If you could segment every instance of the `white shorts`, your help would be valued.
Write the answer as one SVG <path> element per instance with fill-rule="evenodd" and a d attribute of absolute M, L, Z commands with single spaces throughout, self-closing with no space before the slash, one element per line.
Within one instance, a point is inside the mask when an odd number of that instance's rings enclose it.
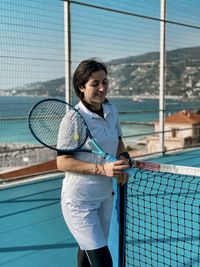
<path fill-rule="evenodd" d="M 110 224 L 112 212 L 113 202 L 113 196 L 111 196 L 107 199 L 102 201 L 91 201 L 79 202 L 72 200 L 67 199 L 63 193 L 61 198 L 61 202 L 62 212 L 66 223 L 70 231 L 76 240 L 82 250 L 91 250 L 103 247 L 107 245 Z"/>

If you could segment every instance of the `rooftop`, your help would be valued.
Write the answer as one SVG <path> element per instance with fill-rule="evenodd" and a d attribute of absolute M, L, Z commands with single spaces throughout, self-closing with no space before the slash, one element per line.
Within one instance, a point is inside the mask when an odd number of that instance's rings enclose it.
<path fill-rule="evenodd" d="M 193 112 L 185 110 L 182 110 L 182 111 L 175 113 L 166 117 L 165 122 L 168 123 L 184 123 L 193 124 L 200 123 L 200 114 Z"/>
<path fill-rule="evenodd" d="M 53 267 L 57 266 L 62 267 L 76 267 L 76 258 L 77 244 L 65 225 L 60 208 L 60 194 L 63 176 L 58 174 L 57 177 L 46 177 L 37 181 L 16 184 L 7 188 L 2 189 L 0 194 L 1 208 L 0 220 L 1 225 L 0 229 L 1 239 L 1 250 L 0 265 L 5 267 L 22 266 Z M 195 149 L 168 155 L 161 157 L 153 158 L 147 161 L 160 163 L 200 167 L 200 163 L 199 159 L 200 149 Z M 118 242 L 117 237 L 117 220 L 116 209 L 114 209 L 109 244 L 113 256 L 115 267 L 117 266 L 117 246 Z"/>

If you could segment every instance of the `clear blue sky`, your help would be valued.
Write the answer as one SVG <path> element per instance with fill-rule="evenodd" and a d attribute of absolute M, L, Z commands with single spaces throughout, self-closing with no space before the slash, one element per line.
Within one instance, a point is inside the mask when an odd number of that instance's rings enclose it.
<path fill-rule="evenodd" d="M 0 22 L 1 26 L 0 47 L 0 63 L 1 67 L 0 84 L 0 89 L 10 88 L 32 82 L 49 80 L 64 76 L 64 43 L 63 2 L 59 0 L 1 0 L 0 5 Z M 104 61 L 136 55 L 159 50 L 159 22 L 142 18 L 113 13 L 97 9 L 93 9 L 75 4 L 72 4 L 72 62 L 74 67 L 82 59 L 95 56 L 100 58 Z M 160 0 L 97 0 L 95 1 L 83 1 L 86 3 L 96 4 L 101 6 L 152 17 L 159 18 L 160 6 Z M 200 26 L 200 0 L 191 0 L 168 0 L 167 5 L 168 8 L 167 19 L 190 24 Z M 187 28 L 182 28 L 179 26 L 168 25 L 167 42 L 167 49 L 170 50 L 182 47 L 200 46 L 200 30 Z"/>

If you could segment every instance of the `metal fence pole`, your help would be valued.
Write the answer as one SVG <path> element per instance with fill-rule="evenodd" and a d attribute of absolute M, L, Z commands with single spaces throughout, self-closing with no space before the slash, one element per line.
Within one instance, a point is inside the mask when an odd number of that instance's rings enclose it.
<path fill-rule="evenodd" d="M 163 155 L 165 151 L 164 139 L 165 121 L 164 123 L 165 117 L 165 99 L 166 75 L 165 70 L 166 72 L 166 0 L 161 0 L 160 3 L 161 4 L 160 15 L 161 19 L 160 24 L 160 70 L 159 97 L 159 113 L 160 139 L 160 151 L 161 151 Z"/>
<path fill-rule="evenodd" d="M 70 5 L 70 1 L 64 1 L 64 40 L 65 66 L 65 98 L 68 103 L 71 103 L 72 94 L 71 91 L 71 26 Z"/>

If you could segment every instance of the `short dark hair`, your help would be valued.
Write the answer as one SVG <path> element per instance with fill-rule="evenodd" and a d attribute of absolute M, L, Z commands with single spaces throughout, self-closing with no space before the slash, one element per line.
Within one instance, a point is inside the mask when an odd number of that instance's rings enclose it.
<path fill-rule="evenodd" d="M 83 99 L 83 94 L 80 90 L 79 88 L 82 87 L 84 87 L 93 72 L 101 70 L 105 71 L 105 72 L 107 76 L 107 69 L 104 63 L 99 62 L 92 58 L 93 59 L 88 59 L 81 62 L 76 69 L 73 76 L 73 83 L 74 89 L 78 98 L 81 99 Z"/>

